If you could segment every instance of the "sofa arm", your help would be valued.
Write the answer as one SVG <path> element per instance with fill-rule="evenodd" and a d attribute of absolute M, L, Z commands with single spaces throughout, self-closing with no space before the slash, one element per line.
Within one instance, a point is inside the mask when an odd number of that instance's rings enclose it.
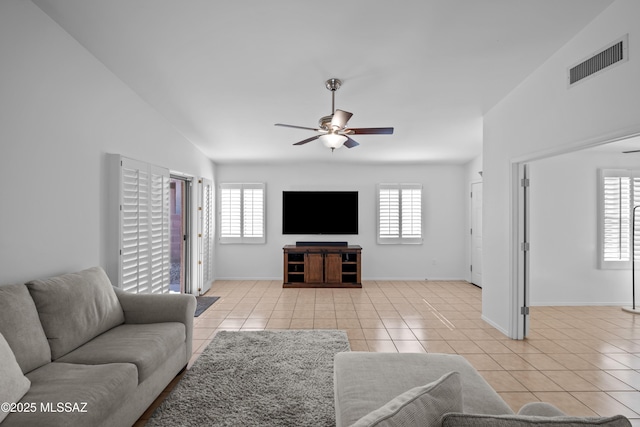
<path fill-rule="evenodd" d="M 555 417 L 560 416 L 565 416 L 566 414 L 552 404 L 544 402 L 531 402 L 526 404 L 519 410 L 518 415 L 529 416 Z"/>
<path fill-rule="evenodd" d="M 181 294 L 135 294 L 126 292 L 118 288 L 114 287 L 117 296 L 124 312 L 125 319 L 125 323 L 132 324 L 142 324 L 172 322 L 179 322 L 185 324 L 187 354 L 186 355 L 186 363 L 190 360 L 192 353 L 192 344 L 194 315 L 196 307 L 196 299 L 193 295 Z"/>

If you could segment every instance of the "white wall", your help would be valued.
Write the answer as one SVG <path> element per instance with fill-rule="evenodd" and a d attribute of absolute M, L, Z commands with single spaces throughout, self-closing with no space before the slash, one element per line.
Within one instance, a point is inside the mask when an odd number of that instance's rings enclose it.
<path fill-rule="evenodd" d="M 0 4 L 0 118 L 0 284 L 27 280 L 81 269 L 96 265 L 105 266 L 107 258 L 107 199 L 108 195 L 106 153 L 116 153 L 198 176 L 213 177 L 213 165 L 190 143 L 88 52 L 30 1 L 4 0 Z"/>
<path fill-rule="evenodd" d="M 531 162 L 530 213 L 531 250 L 530 305 L 619 305 L 631 303 L 631 275 L 629 270 L 598 269 L 598 192 L 598 169 L 640 168 L 640 156 L 586 150 Z"/>
<path fill-rule="evenodd" d="M 617 0 L 572 40 L 555 54 L 509 95 L 485 115 L 483 159 L 484 207 L 484 237 L 483 318 L 511 336 L 515 336 L 512 330 L 515 307 L 512 303 L 511 248 L 512 211 L 511 184 L 511 162 L 515 159 L 525 159 L 550 150 L 586 145 L 591 141 L 640 130 L 640 60 L 640 2 L 632 0 Z M 570 89 L 566 88 L 566 69 L 625 33 L 629 33 L 629 61 Z"/>
<path fill-rule="evenodd" d="M 465 198 L 467 193 L 464 166 L 407 165 L 399 166 L 380 166 L 326 164 L 275 165 L 217 165 L 217 183 L 232 182 L 265 182 L 267 195 L 267 243 L 262 245 L 216 245 L 217 256 L 216 277 L 220 279 L 265 279 L 282 280 L 283 267 L 282 246 L 301 240 L 330 240 L 344 241 L 362 246 L 362 280 L 404 279 L 409 280 L 440 279 L 466 279 L 465 246 L 465 234 L 468 230 Z M 282 215 L 282 190 L 355 190 L 359 192 L 359 234 L 355 236 L 300 236 L 282 235 L 281 229 Z M 376 240 L 376 184 L 383 182 L 415 182 L 423 184 L 424 212 L 424 243 L 420 245 L 377 245 Z"/>

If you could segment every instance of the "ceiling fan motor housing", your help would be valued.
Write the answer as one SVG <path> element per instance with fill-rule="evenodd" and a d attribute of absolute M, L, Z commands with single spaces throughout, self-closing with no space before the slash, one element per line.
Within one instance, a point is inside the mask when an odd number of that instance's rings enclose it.
<path fill-rule="evenodd" d="M 332 129 L 331 123 L 333 118 L 333 114 L 331 115 L 325 116 L 320 118 L 318 124 L 319 128 L 326 131 L 331 131 Z"/>

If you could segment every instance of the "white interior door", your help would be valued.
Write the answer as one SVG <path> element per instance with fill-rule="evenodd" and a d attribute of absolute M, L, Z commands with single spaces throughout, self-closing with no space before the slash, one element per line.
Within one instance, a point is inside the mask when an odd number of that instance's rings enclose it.
<path fill-rule="evenodd" d="M 483 196 L 482 189 L 483 189 L 482 182 L 481 182 L 471 184 L 471 282 L 477 286 L 482 287 L 482 200 Z"/>

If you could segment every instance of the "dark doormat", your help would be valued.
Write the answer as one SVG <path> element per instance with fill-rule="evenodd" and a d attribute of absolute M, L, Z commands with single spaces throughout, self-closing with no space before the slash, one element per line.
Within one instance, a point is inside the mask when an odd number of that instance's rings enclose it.
<path fill-rule="evenodd" d="M 221 297 L 198 296 L 197 298 L 196 296 L 197 304 L 196 310 L 194 316 L 197 317 L 200 315 L 207 309 L 216 301 Z"/>

